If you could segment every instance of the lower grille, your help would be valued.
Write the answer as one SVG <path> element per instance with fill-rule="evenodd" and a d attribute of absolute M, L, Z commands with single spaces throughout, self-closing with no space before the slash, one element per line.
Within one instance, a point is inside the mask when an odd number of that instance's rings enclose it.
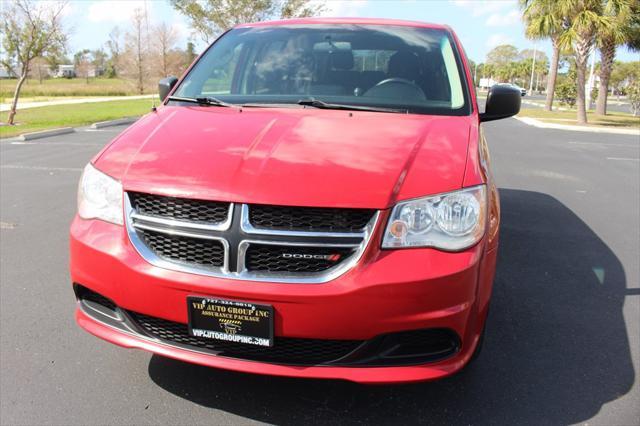
<path fill-rule="evenodd" d="M 347 259 L 354 253 L 354 249 L 333 247 L 304 247 L 273 245 L 253 244 L 247 249 L 246 258 L 246 264 L 247 270 L 257 272 L 276 272 L 309 273 L 321 272 L 336 266 Z"/>
<path fill-rule="evenodd" d="M 190 336 L 186 324 L 166 320 L 159 318 L 124 310 L 116 305 L 112 300 L 79 284 L 74 284 L 75 293 L 85 314 L 126 333 L 134 332 L 141 337 L 153 338 L 165 344 L 214 355 L 238 359 L 287 365 L 309 366 L 315 365 L 370 366 L 418 365 L 443 360 L 456 354 L 462 345 L 458 336 L 453 330 L 440 328 L 422 329 L 402 331 L 377 336 L 369 340 L 336 340 L 274 337 L 274 347 L 262 347 Z"/>
<path fill-rule="evenodd" d="M 220 241 L 171 235 L 166 233 L 147 230 L 138 230 L 138 233 L 149 248 L 157 255 L 162 258 L 173 261 L 177 261 L 207 267 L 222 267 L 224 264 L 224 249 L 223 245 Z"/>
<path fill-rule="evenodd" d="M 213 352 L 221 356 L 247 360 L 296 365 L 313 365 L 331 363 L 351 353 L 363 343 L 362 341 L 344 340 L 330 340 L 275 337 L 273 347 L 265 347 L 246 345 L 189 336 L 188 325 L 132 312 L 128 312 L 138 326 L 146 333 L 152 337 L 174 344 L 179 344 Z"/>
<path fill-rule="evenodd" d="M 111 300 L 102 295 L 82 286 L 74 285 L 74 290 L 78 299 L 85 300 L 96 303 L 109 309 L 113 311 L 116 309 L 116 304 Z"/>

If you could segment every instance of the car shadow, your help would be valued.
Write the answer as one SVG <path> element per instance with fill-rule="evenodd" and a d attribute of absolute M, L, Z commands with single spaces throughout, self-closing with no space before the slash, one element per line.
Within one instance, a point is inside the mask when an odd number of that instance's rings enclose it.
<path fill-rule="evenodd" d="M 631 389 L 635 379 L 622 309 L 627 292 L 623 267 L 612 251 L 579 217 L 552 196 L 536 192 L 502 189 L 502 207 L 501 248 L 485 344 L 483 352 L 476 362 L 457 375 L 440 381 L 398 386 L 366 386 L 340 381 L 308 380 L 251 375 L 201 367 L 157 356 L 151 358 L 148 371 L 153 382 L 171 393 L 200 405 L 220 410 L 250 419 L 277 424 L 322 423 L 328 424 L 375 423 L 485 424 L 492 423 L 564 424 L 583 422 L 594 416 L 604 404 L 620 397 Z"/>

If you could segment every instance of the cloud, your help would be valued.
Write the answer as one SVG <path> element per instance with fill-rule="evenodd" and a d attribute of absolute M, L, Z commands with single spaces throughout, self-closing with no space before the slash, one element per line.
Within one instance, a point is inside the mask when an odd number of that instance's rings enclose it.
<path fill-rule="evenodd" d="M 491 48 L 495 47 L 499 45 L 508 44 L 513 44 L 514 40 L 510 37 L 504 34 L 500 33 L 497 33 L 493 34 L 488 38 L 486 43 L 487 47 Z"/>
<path fill-rule="evenodd" d="M 109 0 L 107 1 L 94 1 L 89 7 L 87 13 L 87 19 L 92 22 L 118 22 L 129 21 L 133 13 L 136 9 L 145 10 L 145 7 L 148 14 L 151 15 L 153 1 L 133 0 L 125 1 Z"/>
<path fill-rule="evenodd" d="M 517 10 L 512 10 L 504 14 L 498 13 L 494 13 L 489 16 L 486 21 L 484 25 L 491 27 L 505 26 L 509 26 L 517 24 L 521 22 L 521 13 Z"/>
<path fill-rule="evenodd" d="M 349 17 L 360 16 L 362 9 L 366 7 L 369 2 L 368 0 L 331 0 L 326 2 L 326 10 L 323 14 L 324 16 L 337 17 Z"/>
<path fill-rule="evenodd" d="M 453 4 L 470 12 L 472 16 L 477 17 L 501 11 L 518 5 L 516 0 L 450 0 Z"/>

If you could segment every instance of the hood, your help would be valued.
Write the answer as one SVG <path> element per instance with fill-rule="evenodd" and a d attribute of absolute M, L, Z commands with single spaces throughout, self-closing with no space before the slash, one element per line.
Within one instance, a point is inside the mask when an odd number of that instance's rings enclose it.
<path fill-rule="evenodd" d="M 124 189 L 176 196 L 226 201 L 279 205 L 385 208 L 399 200 L 458 189 L 462 185 L 467 154 L 471 117 L 430 116 L 352 111 L 323 110 L 312 108 L 239 108 L 165 106 L 139 120 L 103 151 L 94 162 L 98 168 L 122 182 Z"/>

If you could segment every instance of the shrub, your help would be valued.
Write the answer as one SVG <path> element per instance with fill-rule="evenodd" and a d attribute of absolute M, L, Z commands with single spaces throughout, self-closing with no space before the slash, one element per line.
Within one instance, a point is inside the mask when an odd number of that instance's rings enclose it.
<path fill-rule="evenodd" d="M 631 105 L 631 110 L 634 116 L 640 116 L 640 81 L 636 80 L 627 88 L 628 95 L 628 99 Z"/>
<path fill-rule="evenodd" d="M 559 84 L 556 87 L 555 93 L 557 98 L 561 104 L 571 107 L 575 106 L 577 94 L 576 89 L 575 83 L 569 79 L 565 79 Z"/>

